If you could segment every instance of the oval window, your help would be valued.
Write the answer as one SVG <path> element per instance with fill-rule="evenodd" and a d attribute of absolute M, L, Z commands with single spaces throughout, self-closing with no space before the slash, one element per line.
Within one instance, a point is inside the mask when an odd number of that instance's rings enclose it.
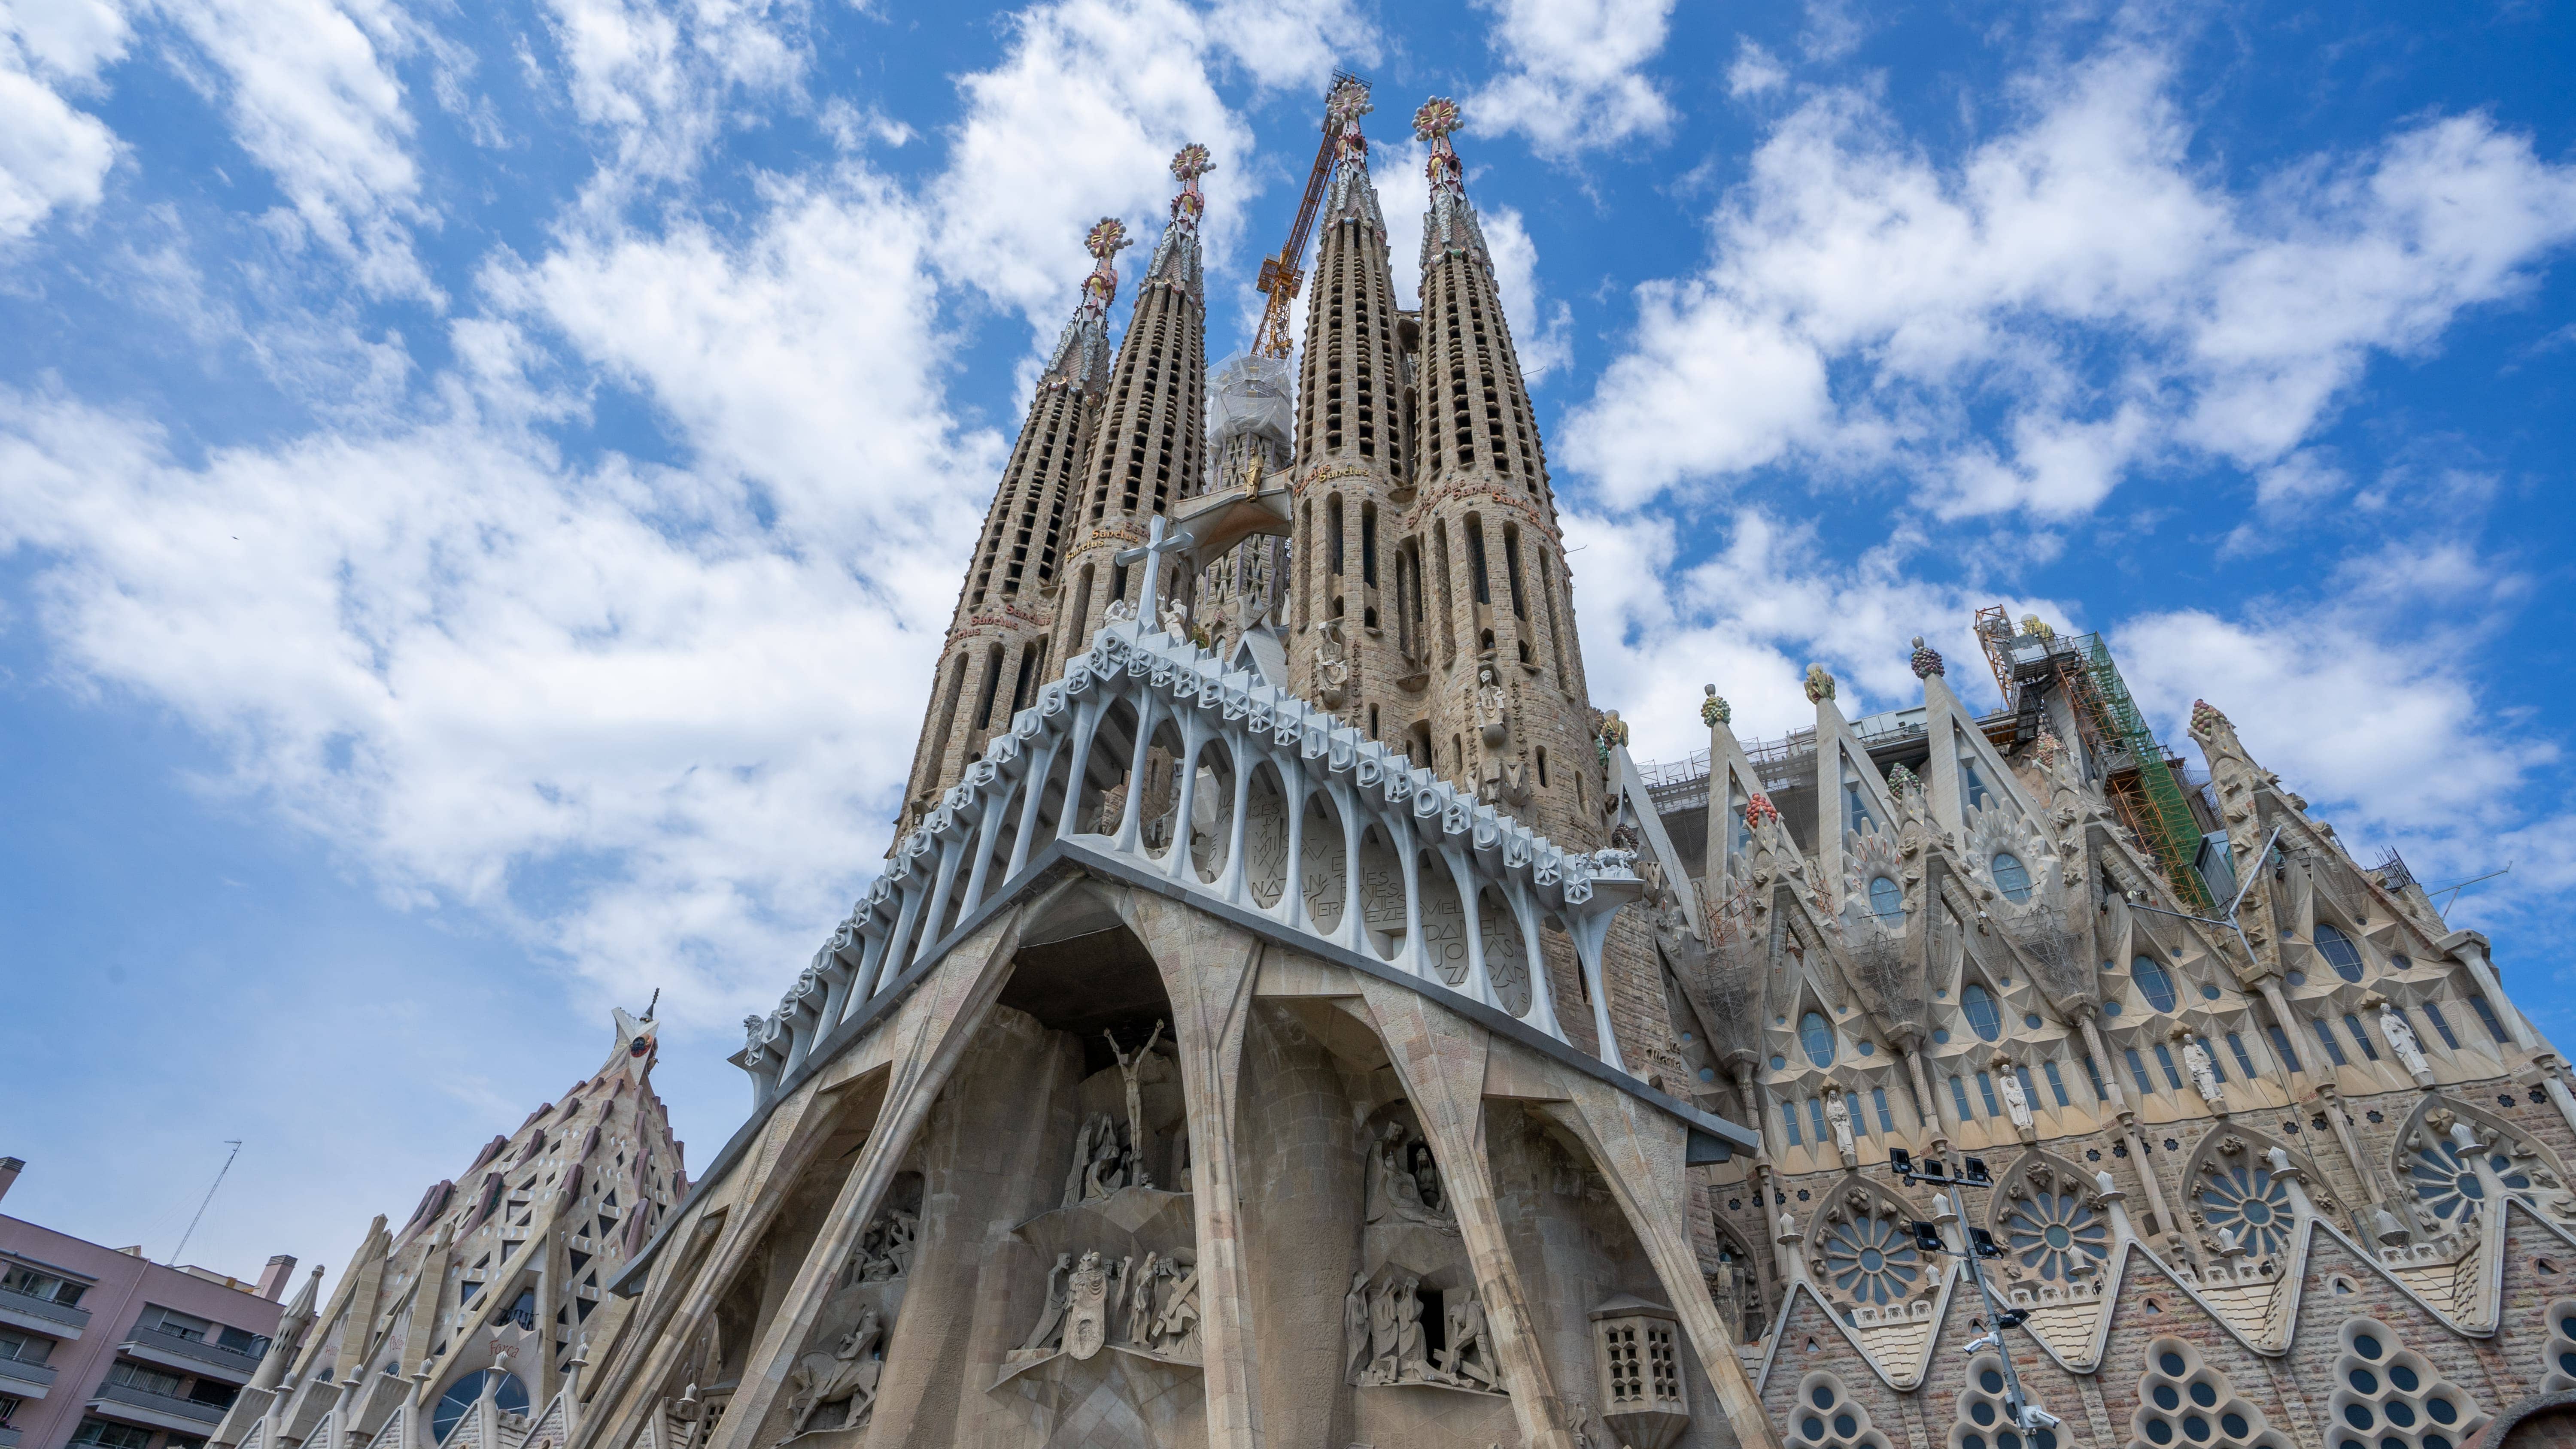
<path fill-rule="evenodd" d="M 2001 1031 L 2001 1020 L 1997 1006 L 1993 998 L 1982 985 L 1971 983 L 1964 988 L 1961 994 L 1961 1007 L 1970 1025 L 1981 1039 L 1991 1042 L 1998 1039 Z"/>
<path fill-rule="evenodd" d="M 1993 857 L 1992 870 L 1997 886 L 2009 898 L 2017 903 L 2027 901 L 2032 893 L 2032 884 L 2028 870 L 2018 857 L 2009 852 L 1999 852 Z"/>
<path fill-rule="evenodd" d="M 2314 931 L 2314 946 L 2344 981 L 2356 983 L 2363 979 L 2363 962 L 2357 947 L 2340 929 L 2330 923 L 2318 922 Z"/>
<path fill-rule="evenodd" d="M 1870 908 L 1882 923 L 1901 924 L 1904 914 L 1902 889 L 1896 882 L 1886 876 L 1876 876 L 1869 882 Z"/>
<path fill-rule="evenodd" d="M 1824 1016 L 1811 1010 L 1802 1016 L 1799 1029 L 1801 1041 L 1806 1054 L 1817 1067 L 1830 1066 L 1836 1054 L 1832 1029 Z"/>
<path fill-rule="evenodd" d="M 2153 958 L 2141 955 L 2133 960 L 2132 977 L 2141 994 L 2154 1009 L 2160 1012 L 2170 1012 L 2176 1004 L 2175 988 L 2168 972 Z"/>

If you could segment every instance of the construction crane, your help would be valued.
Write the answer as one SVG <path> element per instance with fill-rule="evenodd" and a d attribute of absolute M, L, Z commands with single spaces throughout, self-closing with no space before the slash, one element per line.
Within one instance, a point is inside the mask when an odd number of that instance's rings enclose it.
<path fill-rule="evenodd" d="M 1322 137 L 1290 234 L 1278 254 L 1263 258 L 1256 285 L 1268 298 L 1252 351 L 1258 356 L 1284 360 L 1290 356 L 1289 318 L 1293 301 L 1303 282 L 1302 262 L 1315 219 L 1335 166 L 1339 134 L 1345 122 L 1368 111 L 1369 84 L 1358 76 L 1337 70 L 1327 96 Z"/>
<path fill-rule="evenodd" d="M 1975 626 L 2008 708 L 2030 717 L 2025 738 L 2038 732 L 2041 694 L 2053 686 L 2066 698 L 2086 757 L 2103 772 L 2104 789 L 2121 820 L 2156 858 L 2175 894 L 2187 906 L 2206 909 L 2215 905 L 2196 867 L 2202 833 L 2174 776 L 2173 764 L 2129 693 L 2108 648 L 2098 634 L 2064 638 L 2030 615 L 2017 630 L 2003 605 L 1978 610 Z"/>

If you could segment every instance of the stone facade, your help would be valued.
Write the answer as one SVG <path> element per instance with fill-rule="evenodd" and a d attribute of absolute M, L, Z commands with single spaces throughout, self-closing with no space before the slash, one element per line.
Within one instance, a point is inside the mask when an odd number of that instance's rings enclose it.
<path fill-rule="evenodd" d="M 567 1443 L 592 1345 L 615 1334 L 632 1305 L 606 1289 L 689 1191 L 681 1153 L 649 1076 L 657 1054 L 657 1025 L 619 1010 L 611 1052 L 598 1071 L 487 1144 L 458 1179 L 434 1183 L 399 1229 L 377 1216 L 326 1304 L 316 1304 L 320 1269 L 289 1308 L 254 1376 L 210 1437 L 225 1449 L 436 1449 L 518 1449 Z"/>

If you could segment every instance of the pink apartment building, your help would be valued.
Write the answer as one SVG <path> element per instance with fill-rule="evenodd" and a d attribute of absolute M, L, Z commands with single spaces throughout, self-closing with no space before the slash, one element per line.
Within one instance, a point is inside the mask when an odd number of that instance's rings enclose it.
<path fill-rule="evenodd" d="M 199 1449 L 241 1387 L 250 1381 L 281 1317 L 279 1299 L 297 1260 L 274 1256 L 256 1284 L 198 1267 L 168 1267 L 148 1261 L 139 1248 L 111 1249 L 0 1214 L 0 1449 Z M 18 1158 L 0 1158 L 0 1198 L 25 1165 Z"/>

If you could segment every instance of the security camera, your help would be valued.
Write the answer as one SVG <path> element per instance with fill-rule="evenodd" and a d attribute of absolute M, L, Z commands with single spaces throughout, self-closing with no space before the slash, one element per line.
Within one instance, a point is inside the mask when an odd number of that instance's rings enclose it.
<path fill-rule="evenodd" d="M 2000 1347 L 2001 1342 L 1999 1334 L 1990 1333 L 1970 1340 L 1964 1347 L 1964 1351 L 1971 1355 Z"/>
<path fill-rule="evenodd" d="M 2018 1426 L 2026 1433 L 2057 1426 L 2062 1422 L 2059 1418 L 2036 1406 L 2025 1404 L 2022 1409 Z"/>

